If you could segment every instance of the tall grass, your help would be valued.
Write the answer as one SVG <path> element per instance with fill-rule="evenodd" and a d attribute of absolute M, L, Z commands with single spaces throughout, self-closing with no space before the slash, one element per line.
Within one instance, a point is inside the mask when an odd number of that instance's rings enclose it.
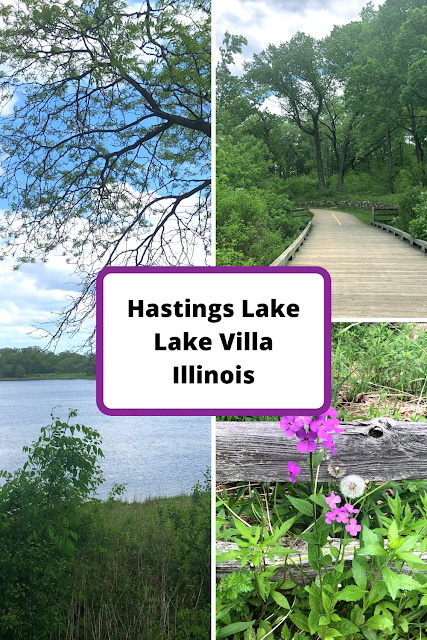
<path fill-rule="evenodd" d="M 398 396 L 403 399 L 408 396 L 425 397 L 427 382 L 427 331 L 413 323 L 333 323 L 332 328 L 332 399 L 336 402 L 342 397 L 349 401 L 354 401 L 358 393 L 385 392 L 390 396 Z"/>
<path fill-rule="evenodd" d="M 5 481 L 0 490 L 0 639 L 6 640 L 208 640 L 210 631 L 210 482 L 197 483 L 191 495 L 147 500 L 143 503 L 126 503 L 116 499 L 123 487 L 118 484 L 106 502 L 91 498 L 91 493 L 103 480 L 98 460 L 102 456 L 100 434 L 87 426 L 70 424 L 52 416 L 54 422 L 43 429 L 39 440 L 24 449 L 28 454 L 27 463 L 13 474 L 0 472 Z M 69 420 L 77 415 L 71 411 Z"/>
<path fill-rule="evenodd" d="M 347 323 L 332 323 L 332 402 L 339 411 L 339 419 L 352 419 L 353 415 L 346 409 L 340 409 L 340 403 L 353 403 L 359 393 L 378 395 L 380 408 L 372 406 L 369 418 L 385 415 L 399 417 L 399 410 L 402 403 L 409 399 L 425 406 L 427 387 L 427 332 L 424 326 L 414 323 Z M 278 421 L 280 416 L 228 416 L 216 418 L 219 421 Z"/>

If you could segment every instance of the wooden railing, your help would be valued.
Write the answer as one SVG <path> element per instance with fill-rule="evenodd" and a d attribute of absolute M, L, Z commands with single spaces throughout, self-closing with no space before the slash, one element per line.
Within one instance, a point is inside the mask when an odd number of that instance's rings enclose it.
<path fill-rule="evenodd" d="M 371 421 L 339 423 L 344 432 L 334 435 L 336 456 L 332 456 L 326 448 L 324 458 L 319 468 L 319 481 L 336 481 L 334 475 L 357 474 L 370 481 L 382 481 L 427 478 L 427 423 L 399 422 L 389 418 L 379 418 Z M 280 429 L 278 422 L 216 422 L 216 481 L 220 484 L 232 482 L 288 482 L 287 462 L 291 460 L 300 466 L 301 470 L 297 480 L 310 481 L 310 469 L 305 463 L 308 455 L 299 453 L 296 448 L 296 438 L 287 438 Z M 316 573 L 308 566 L 307 547 L 304 543 L 298 543 L 298 553 L 291 555 L 312 579 Z M 217 577 L 240 569 L 240 563 L 228 561 L 217 565 Z M 351 546 L 347 547 L 345 557 L 346 568 L 350 567 L 354 553 L 353 548 L 360 545 L 355 539 Z M 218 550 L 222 552 L 236 547 L 230 543 L 218 542 Z M 297 583 L 302 583 L 302 574 L 296 570 L 292 575 Z M 283 579 L 283 569 L 275 575 L 275 580 Z M 421 557 L 427 560 L 427 552 Z"/>
<path fill-rule="evenodd" d="M 401 237 L 402 241 L 407 240 L 411 245 L 420 247 L 422 252 L 426 253 L 427 247 L 427 241 L 415 238 L 408 233 L 386 224 L 377 221 L 373 219 L 370 224 L 372 225 L 393 233 L 393 235 Z"/>
<path fill-rule="evenodd" d="M 312 221 L 310 220 L 305 228 L 298 238 L 269 266 L 275 267 L 278 266 L 284 266 L 288 261 L 292 259 L 295 254 L 303 243 L 305 239 L 309 232 L 312 225 Z"/>

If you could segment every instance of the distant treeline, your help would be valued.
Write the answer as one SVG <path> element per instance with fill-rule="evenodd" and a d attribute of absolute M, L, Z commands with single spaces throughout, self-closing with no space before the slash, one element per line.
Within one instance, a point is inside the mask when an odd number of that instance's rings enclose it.
<path fill-rule="evenodd" d="M 64 376 L 74 375 L 84 377 L 94 377 L 96 372 L 96 359 L 95 354 L 85 355 L 69 351 L 64 351 L 60 353 L 55 353 L 41 350 L 39 347 L 28 347 L 24 348 L 6 348 L 0 349 L 0 378 L 19 378 L 32 377 L 42 375 L 53 375 Z"/>

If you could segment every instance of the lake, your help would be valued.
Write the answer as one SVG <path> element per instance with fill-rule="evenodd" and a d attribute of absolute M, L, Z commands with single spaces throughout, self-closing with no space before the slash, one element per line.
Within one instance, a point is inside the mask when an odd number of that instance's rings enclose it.
<path fill-rule="evenodd" d="M 125 500 L 141 500 L 148 497 L 177 495 L 181 493 L 189 493 L 193 485 L 199 480 L 203 480 L 203 475 L 211 464 L 211 421 L 209 417 L 120 417 L 103 415 L 97 407 L 95 400 L 95 380 L 37 380 L 0 382 L 0 469 L 12 472 L 21 466 L 27 459 L 21 448 L 30 444 L 40 436 L 40 428 L 51 423 L 51 412 L 63 419 L 67 418 L 69 409 L 78 409 L 78 416 L 72 421 L 97 429 L 101 434 L 103 441 L 102 449 L 105 456 L 100 462 L 105 479 L 98 492 L 99 497 L 106 498 L 114 483 L 123 483 L 127 485 Z"/>

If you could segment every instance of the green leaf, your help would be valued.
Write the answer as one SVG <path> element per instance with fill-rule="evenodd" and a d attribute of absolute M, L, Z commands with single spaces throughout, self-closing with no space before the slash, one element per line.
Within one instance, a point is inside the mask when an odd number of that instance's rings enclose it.
<path fill-rule="evenodd" d="M 316 495 L 310 495 L 310 500 L 311 500 L 315 503 L 323 508 L 326 508 L 327 506 L 326 499 L 324 495 L 322 494 L 318 494 Z"/>
<path fill-rule="evenodd" d="M 367 577 L 365 569 L 359 563 L 355 557 L 352 561 L 352 572 L 354 580 L 359 588 L 366 589 L 367 581 Z"/>
<path fill-rule="evenodd" d="M 338 592 L 337 600 L 343 600 L 347 602 L 356 601 L 361 599 L 366 595 L 366 591 L 358 586 L 354 585 L 349 585 L 342 590 Z"/>
<path fill-rule="evenodd" d="M 400 553 L 410 551 L 412 551 L 419 540 L 419 536 L 418 535 L 414 535 L 406 538 L 401 546 L 399 547 L 398 552 Z"/>
<path fill-rule="evenodd" d="M 320 625 L 319 624 L 320 615 L 318 611 L 312 610 L 309 615 L 308 617 L 308 621 L 310 632 L 311 634 L 315 634 L 317 631 Z"/>
<path fill-rule="evenodd" d="M 310 630 L 308 622 L 308 618 L 298 610 L 289 616 L 292 621 L 297 627 L 303 631 L 310 632 Z"/>
<path fill-rule="evenodd" d="M 338 630 L 344 636 L 356 633 L 359 631 L 358 627 L 350 621 L 345 619 L 343 619 L 339 621 L 334 623 L 334 628 Z"/>
<path fill-rule="evenodd" d="M 237 557 L 241 553 L 237 550 L 233 550 L 220 554 L 219 553 L 216 557 L 216 562 L 219 563 L 225 562 L 231 559 L 233 559 Z"/>
<path fill-rule="evenodd" d="M 364 547 L 360 549 L 358 553 L 364 555 L 366 555 L 374 557 L 387 555 L 387 551 L 377 544 L 369 544 Z"/>
<path fill-rule="evenodd" d="M 313 456 L 313 468 L 319 467 L 322 462 L 324 457 L 324 449 L 320 450 Z"/>
<path fill-rule="evenodd" d="M 408 552 L 403 552 L 403 553 L 399 551 L 399 553 L 397 553 L 397 557 L 407 563 L 409 567 L 414 568 L 416 567 L 422 569 L 427 569 L 426 563 L 420 558 L 415 554 Z"/>
<path fill-rule="evenodd" d="M 399 586 L 398 575 L 387 567 L 384 567 L 383 572 L 383 578 L 387 588 L 390 595 L 393 600 L 395 599 L 399 590 Z"/>
<path fill-rule="evenodd" d="M 388 536 L 389 542 L 393 545 L 394 542 L 398 539 L 399 531 L 396 520 L 394 519 L 393 519 L 388 531 Z"/>
<path fill-rule="evenodd" d="M 313 516 L 313 508 L 310 502 L 291 496 L 287 496 L 292 505 L 296 508 L 298 512 L 304 515 Z"/>
<path fill-rule="evenodd" d="M 370 544 L 378 544 L 379 540 L 379 538 L 376 533 L 372 531 L 366 526 L 362 526 L 362 537 L 365 545 Z"/>
<path fill-rule="evenodd" d="M 245 524 L 241 521 L 233 516 L 233 519 L 234 525 L 237 530 L 241 535 L 243 537 L 253 544 L 254 544 L 255 546 L 256 542 L 255 540 L 251 534 L 251 526 Z"/>
<path fill-rule="evenodd" d="M 372 588 L 368 598 L 369 606 L 377 602 L 381 601 L 388 592 L 387 586 L 385 584 L 383 580 L 378 580 Z"/>
<path fill-rule="evenodd" d="M 274 590 L 270 594 L 272 598 L 277 604 L 283 608 L 287 609 L 291 609 L 289 603 L 287 599 L 284 595 L 279 592 Z"/>
<path fill-rule="evenodd" d="M 374 615 L 365 622 L 365 626 L 366 626 L 372 629 L 384 631 L 388 629 L 393 630 L 393 624 L 392 620 L 391 620 L 386 617 L 382 615 Z"/>
<path fill-rule="evenodd" d="M 296 518 L 294 517 L 290 519 L 285 521 L 280 527 L 280 528 L 275 531 L 274 535 L 270 537 L 268 541 L 268 545 L 271 546 L 277 542 L 280 538 L 284 537 L 294 522 Z M 262 545 L 263 547 L 266 545 Z"/>
<path fill-rule="evenodd" d="M 219 639 L 244 631 L 254 624 L 252 620 L 248 622 L 236 622 L 231 624 L 224 627 L 219 630 L 216 637 Z"/>

